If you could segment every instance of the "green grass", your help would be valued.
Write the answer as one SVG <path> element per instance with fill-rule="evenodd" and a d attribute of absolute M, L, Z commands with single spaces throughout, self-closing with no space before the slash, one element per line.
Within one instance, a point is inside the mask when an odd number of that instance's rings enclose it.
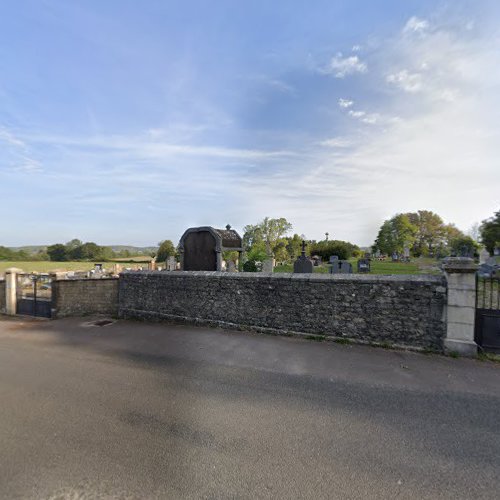
<path fill-rule="evenodd" d="M 7 268 L 14 267 L 19 268 L 26 272 L 74 271 L 87 271 L 94 268 L 94 262 L 77 262 L 73 261 L 67 262 L 37 261 L 0 261 L 0 274 L 4 273 Z M 417 274 L 435 272 L 431 267 L 436 265 L 435 259 L 424 259 L 415 259 L 409 263 L 403 263 L 387 261 L 383 262 L 372 260 L 371 265 L 371 274 Z M 278 272 L 293 273 L 293 264 L 287 264 L 282 266 L 278 266 L 274 268 L 274 272 Z M 145 263 L 133 262 L 134 258 L 130 258 L 130 261 L 126 262 L 121 261 L 118 263 L 124 267 L 134 267 Z M 314 273 L 328 273 L 329 269 L 328 265 L 314 267 Z M 357 259 L 350 259 L 354 272 L 357 273 Z M 114 262 L 103 262 L 104 268 L 111 269 Z"/>
<path fill-rule="evenodd" d="M 434 274 L 439 273 L 436 259 L 420 258 L 418 259 L 414 259 L 410 262 L 406 263 L 387 261 L 383 261 L 371 260 L 371 270 L 370 274 L 386 275 L 403 274 Z M 293 273 L 293 264 L 285 264 L 287 265 L 277 266 L 274 268 L 274 272 Z M 313 271 L 316 273 L 329 273 L 329 265 L 321 265 L 323 266 L 314 267 Z M 357 259 L 350 259 L 355 274 L 357 271 Z"/>
<path fill-rule="evenodd" d="M 482 352 L 478 353 L 478 359 L 482 361 L 492 361 L 498 363 L 500 363 L 500 354 L 491 353 L 487 352 Z"/>

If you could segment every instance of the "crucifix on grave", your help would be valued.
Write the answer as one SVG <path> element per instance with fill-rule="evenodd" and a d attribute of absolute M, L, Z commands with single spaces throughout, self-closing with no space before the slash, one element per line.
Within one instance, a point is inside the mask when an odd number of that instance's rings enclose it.
<path fill-rule="evenodd" d="M 313 273 L 313 263 L 306 255 L 306 244 L 304 240 L 302 242 L 302 250 L 301 254 L 297 259 L 294 264 L 294 273 Z"/>

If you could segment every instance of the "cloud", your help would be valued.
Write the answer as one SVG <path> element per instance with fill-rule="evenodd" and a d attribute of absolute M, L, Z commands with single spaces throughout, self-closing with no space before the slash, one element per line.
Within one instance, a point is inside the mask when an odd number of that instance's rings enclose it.
<path fill-rule="evenodd" d="M 349 113 L 349 115 L 355 118 L 360 118 L 366 115 L 366 112 L 364 111 L 359 110 L 355 111 L 354 110 L 350 110 Z"/>
<path fill-rule="evenodd" d="M 357 73 L 367 73 L 367 67 L 366 63 L 361 61 L 357 55 L 344 57 L 343 58 L 342 53 L 338 52 L 331 60 L 328 66 L 322 70 L 323 73 L 328 74 L 333 74 L 337 78 L 342 78 Z"/>
<path fill-rule="evenodd" d="M 414 93 L 420 91 L 422 88 L 422 75 L 418 73 L 409 73 L 406 69 L 400 71 L 396 73 L 389 74 L 386 79 L 388 82 L 393 84 L 407 92 Z"/>
<path fill-rule="evenodd" d="M 380 121 L 381 116 L 377 113 L 367 113 L 366 111 L 360 110 L 349 110 L 348 114 L 353 118 L 358 119 L 363 123 L 373 125 Z"/>
<path fill-rule="evenodd" d="M 352 146 L 353 144 L 352 140 L 340 137 L 337 137 L 333 138 L 318 142 L 320 143 L 318 144 L 325 147 L 336 148 L 346 148 Z"/>
<path fill-rule="evenodd" d="M 427 21 L 413 17 L 403 30 L 381 43 L 371 54 L 370 77 L 362 80 L 370 91 L 383 80 L 387 86 L 381 92 L 383 99 L 369 99 L 360 91 L 353 100 L 361 109 L 338 104 L 353 120 L 353 127 L 344 129 L 342 136 L 320 141 L 315 155 L 301 161 L 294 173 L 294 183 L 286 182 L 291 172 L 283 167 L 257 180 L 248 180 L 242 187 L 256 200 L 252 208 L 260 216 L 270 212 L 283 213 L 294 222 L 298 231 L 315 230 L 317 236 L 327 230 L 338 239 L 348 238 L 360 244 L 371 244 L 382 221 L 395 213 L 426 208 L 437 212 L 448 222 L 453 222 L 463 229 L 492 213 L 498 203 L 498 168 L 497 159 L 500 155 L 500 127 L 498 119 L 500 76 L 500 68 L 496 62 L 500 48 L 500 40 L 496 33 L 479 32 L 463 34 L 463 22 L 456 28 L 450 25 L 448 19 L 433 23 L 432 31 Z M 386 92 L 392 88 L 400 88 L 405 92 Z M 276 196 L 275 185 L 280 185 L 280 194 Z M 411 37 L 409 33 L 426 34 Z M 315 213 L 313 224 L 310 213 Z"/>
<path fill-rule="evenodd" d="M 351 107 L 354 103 L 354 101 L 342 98 L 339 98 L 338 103 L 340 107 L 345 109 Z"/>
<path fill-rule="evenodd" d="M 34 173 L 38 173 L 43 171 L 42 164 L 38 161 L 29 157 L 25 156 L 21 158 L 21 162 L 15 165 L 14 169 L 18 171 L 30 174 Z"/>
<path fill-rule="evenodd" d="M 415 16 L 412 16 L 405 25 L 403 29 L 403 33 L 413 33 L 422 34 L 429 29 L 429 23 L 426 19 L 421 19 Z"/>
<path fill-rule="evenodd" d="M 11 132 L 5 128 L 0 128 L 0 139 L 8 144 L 22 148 L 26 147 L 25 143 Z"/>

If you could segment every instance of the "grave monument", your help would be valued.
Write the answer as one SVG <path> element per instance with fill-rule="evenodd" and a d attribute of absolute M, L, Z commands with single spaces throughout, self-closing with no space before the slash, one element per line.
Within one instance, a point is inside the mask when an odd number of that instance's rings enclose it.
<path fill-rule="evenodd" d="M 306 255 L 305 251 L 306 245 L 305 241 L 302 241 L 302 250 L 301 254 L 297 259 L 294 264 L 294 273 L 313 273 L 313 263 Z"/>

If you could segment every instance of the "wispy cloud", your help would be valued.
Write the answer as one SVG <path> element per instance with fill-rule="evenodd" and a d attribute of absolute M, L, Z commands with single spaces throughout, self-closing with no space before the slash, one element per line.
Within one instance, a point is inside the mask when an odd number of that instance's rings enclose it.
<path fill-rule="evenodd" d="M 412 16 L 405 25 L 403 29 L 403 33 L 414 33 L 421 34 L 428 30 L 429 26 L 429 22 L 427 20 L 419 18 L 415 16 Z"/>
<path fill-rule="evenodd" d="M 322 68 L 322 72 L 326 74 L 333 74 L 337 78 L 345 78 L 346 76 L 358 73 L 366 73 L 368 68 L 366 63 L 360 60 L 360 59 L 357 55 L 353 55 L 344 57 L 340 51 L 333 57 L 325 68 Z"/>
<path fill-rule="evenodd" d="M 340 98 L 339 97 L 338 103 L 340 107 L 345 109 L 351 107 L 354 103 L 354 101 L 348 99 Z"/>
<path fill-rule="evenodd" d="M 402 70 L 398 72 L 387 75 L 387 82 L 394 84 L 407 92 L 413 93 L 422 90 L 422 75 L 418 73 L 411 73 L 406 70 Z"/>
<path fill-rule="evenodd" d="M 352 146 L 353 143 L 351 139 L 347 139 L 342 137 L 335 137 L 333 138 L 324 140 L 319 142 L 319 145 L 326 147 L 333 148 L 346 148 Z"/>
<path fill-rule="evenodd" d="M 0 140 L 5 142 L 10 145 L 15 146 L 22 148 L 26 147 L 25 143 L 6 128 L 0 128 Z"/>

